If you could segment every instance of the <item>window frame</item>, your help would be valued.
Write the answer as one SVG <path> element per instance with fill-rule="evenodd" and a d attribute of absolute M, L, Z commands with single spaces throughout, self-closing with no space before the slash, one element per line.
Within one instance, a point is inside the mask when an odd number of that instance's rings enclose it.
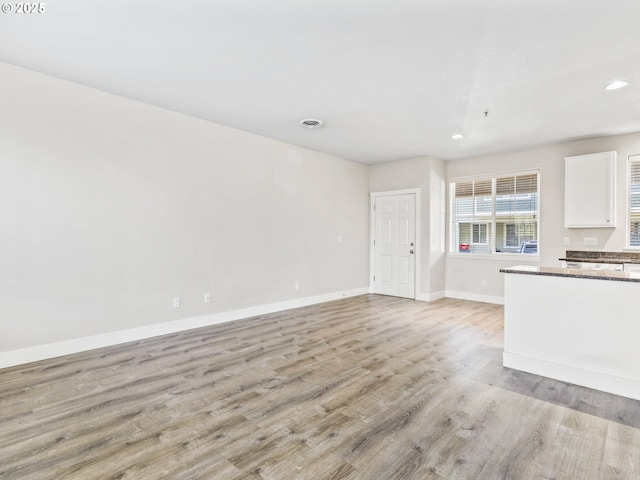
<path fill-rule="evenodd" d="M 506 247 L 520 247 L 520 243 L 519 236 L 517 232 L 517 224 L 515 223 L 504 223 L 504 229 L 503 233 L 504 237 L 504 242 L 503 242 Z M 516 244 L 514 245 L 509 245 L 508 242 L 509 235 L 508 234 L 508 227 L 513 227 L 514 231 L 514 238 L 516 238 Z"/>
<path fill-rule="evenodd" d="M 447 180 L 448 196 L 449 196 L 447 222 L 448 239 L 447 255 L 453 257 L 483 259 L 495 259 L 513 257 L 531 261 L 540 261 L 541 256 L 540 247 L 541 207 L 542 202 L 540 192 L 541 188 L 541 169 L 536 169 L 500 172 L 470 176 L 452 177 Z M 537 199 L 537 210 L 535 214 L 536 236 L 538 243 L 537 253 L 505 252 L 497 251 L 498 239 L 496 206 L 498 195 L 496 189 L 496 181 L 500 178 L 512 176 L 525 176 L 528 175 L 537 175 L 536 195 Z M 493 204 L 493 208 L 490 222 L 474 221 L 468 223 L 472 225 L 480 223 L 487 223 L 487 244 L 491 249 L 491 253 L 462 253 L 456 248 L 459 232 L 459 222 L 454 222 L 455 208 L 455 193 L 454 184 L 464 182 L 489 180 L 493 183 L 491 193 Z M 503 232 L 506 241 L 506 226 Z M 489 223 L 491 227 L 491 234 L 489 234 Z"/>
<path fill-rule="evenodd" d="M 489 227 L 488 229 L 489 222 L 471 222 L 471 245 L 489 245 Z M 478 229 L 478 239 L 480 240 L 482 236 L 481 227 L 484 227 L 484 236 L 485 242 L 480 241 L 476 242 L 474 240 L 474 230 L 477 225 Z"/>

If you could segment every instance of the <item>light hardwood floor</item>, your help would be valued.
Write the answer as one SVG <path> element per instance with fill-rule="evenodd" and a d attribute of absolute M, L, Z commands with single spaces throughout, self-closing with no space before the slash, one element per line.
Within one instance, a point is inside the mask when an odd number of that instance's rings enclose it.
<path fill-rule="evenodd" d="M 336 480 L 341 479 L 640 479 L 640 402 L 503 368 L 501 364 L 503 311 L 501 306 L 448 299 L 425 303 L 391 297 L 367 295 L 64 357 L 0 371 L 0 479 L 190 479 Z"/>

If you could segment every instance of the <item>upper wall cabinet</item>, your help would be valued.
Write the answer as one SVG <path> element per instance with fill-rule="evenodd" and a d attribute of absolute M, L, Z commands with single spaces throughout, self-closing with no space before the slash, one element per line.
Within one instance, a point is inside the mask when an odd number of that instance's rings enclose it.
<path fill-rule="evenodd" d="M 585 155 L 565 157 L 565 228 L 571 228 L 615 227 L 616 218 L 615 211 L 616 151 Z"/>

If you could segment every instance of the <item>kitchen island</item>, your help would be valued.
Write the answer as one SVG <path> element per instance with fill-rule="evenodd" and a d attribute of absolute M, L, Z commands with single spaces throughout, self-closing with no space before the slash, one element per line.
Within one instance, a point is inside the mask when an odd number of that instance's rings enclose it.
<path fill-rule="evenodd" d="M 503 359 L 504 366 L 640 400 L 640 273 L 528 266 L 516 266 L 499 270 L 505 274 L 505 335 Z"/>

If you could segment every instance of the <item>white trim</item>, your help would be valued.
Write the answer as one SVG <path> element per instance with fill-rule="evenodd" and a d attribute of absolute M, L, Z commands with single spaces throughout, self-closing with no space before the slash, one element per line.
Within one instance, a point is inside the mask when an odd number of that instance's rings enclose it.
<path fill-rule="evenodd" d="M 640 381 L 573 366 L 546 360 L 533 358 L 518 354 L 503 352 L 503 366 L 546 377 L 575 384 L 634 399 L 640 400 Z"/>
<path fill-rule="evenodd" d="M 434 292 L 430 294 L 429 295 L 429 301 L 434 301 L 446 298 L 446 291 L 442 290 L 440 291 Z"/>
<path fill-rule="evenodd" d="M 430 294 L 420 293 L 419 292 L 416 296 L 416 301 L 430 302 L 445 298 L 445 291 L 437 291 L 439 292 L 434 292 Z"/>
<path fill-rule="evenodd" d="M 417 194 L 421 193 L 422 189 L 420 188 L 413 188 L 409 189 L 402 189 L 398 190 L 386 191 L 371 192 L 369 197 L 373 198 L 383 196 L 401 195 L 414 193 Z"/>
<path fill-rule="evenodd" d="M 369 288 L 360 288 L 308 297 L 214 314 L 149 325 L 142 327 L 112 332 L 19 349 L 10 351 L 0 352 L 0 368 L 4 368 L 32 362 L 115 345 L 153 337 L 252 317 L 335 300 L 369 293 Z"/>
<path fill-rule="evenodd" d="M 421 293 L 416 293 L 416 297 L 415 300 L 418 301 L 427 302 L 431 301 L 430 298 L 431 297 L 427 294 Z"/>
<path fill-rule="evenodd" d="M 448 298 L 451 298 L 465 300 L 495 304 L 504 305 L 504 296 L 495 296 L 478 294 L 465 292 L 446 290 L 444 295 Z"/>
<path fill-rule="evenodd" d="M 421 188 L 414 188 L 410 189 L 405 189 L 370 193 L 370 239 L 369 243 L 370 247 L 369 284 L 370 293 L 375 293 L 373 277 L 375 272 L 375 251 L 374 247 L 375 233 L 375 201 L 377 197 L 411 194 L 415 194 L 415 247 L 414 290 L 414 299 L 418 299 L 421 286 L 420 279 L 421 243 Z"/>
<path fill-rule="evenodd" d="M 415 259 L 414 274 L 415 278 L 414 285 L 415 288 L 414 293 L 414 300 L 421 290 L 421 271 L 420 267 L 421 263 L 421 220 L 421 189 L 417 188 L 415 194 L 415 247 Z"/>

